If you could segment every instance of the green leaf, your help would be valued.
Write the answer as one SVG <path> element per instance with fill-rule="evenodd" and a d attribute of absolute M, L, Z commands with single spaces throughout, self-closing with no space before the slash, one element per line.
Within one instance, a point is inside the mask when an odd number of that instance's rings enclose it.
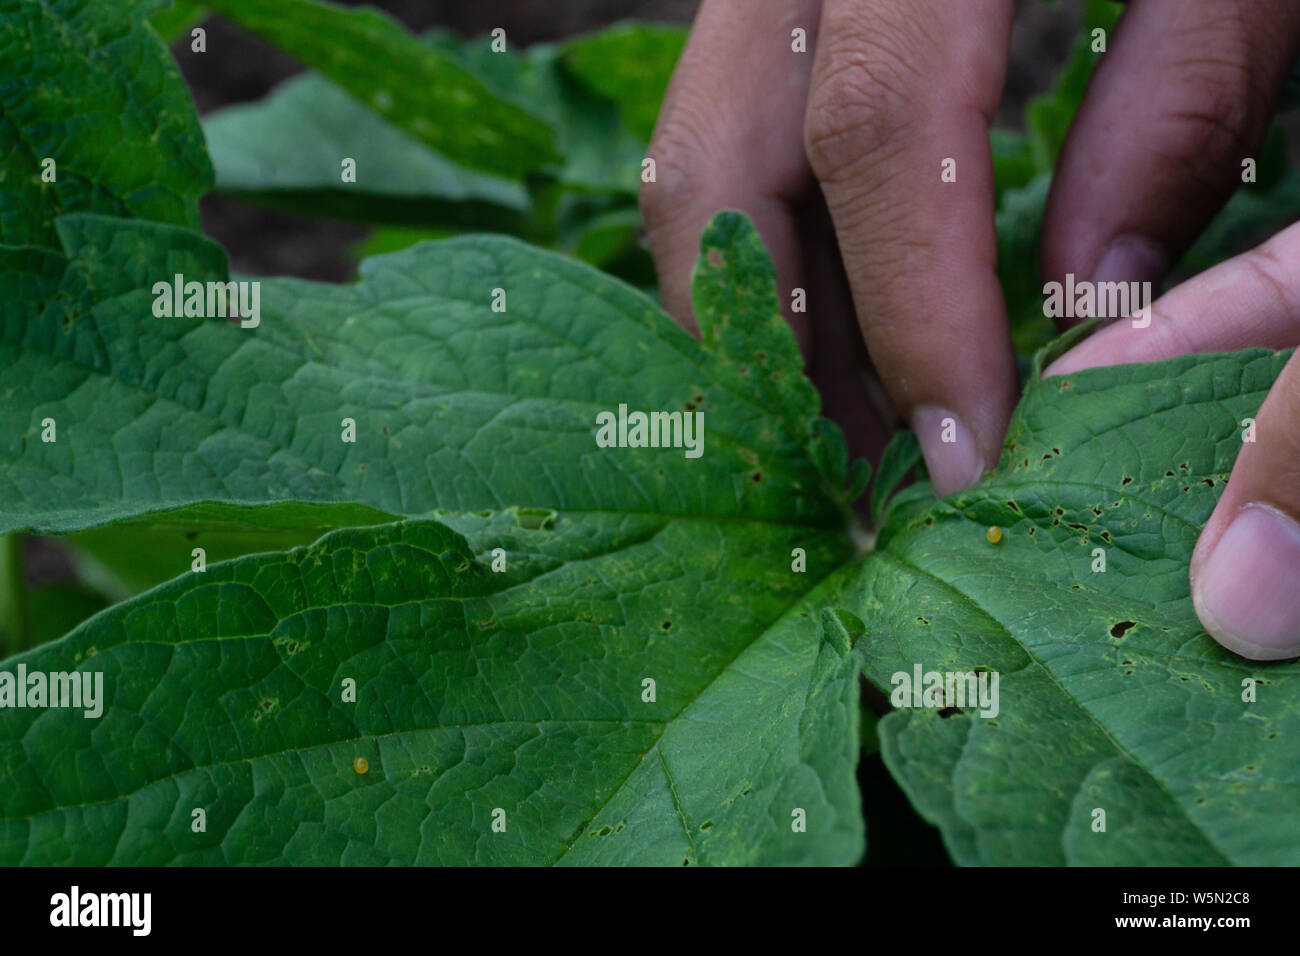
<path fill-rule="evenodd" d="M 1038 174 L 1052 173 L 1074 115 L 1081 104 L 1093 71 L 1103 54 L 1094 50 L 1093 31 L 1099 29 L 1105 31 L 1106 43 L 1110 42 L 1124 6 L 1112 0 L 1085 0 L 1084 23 L 1073 52 L 1062 69 L 1053 91 L 1049 94 L 1031 99 L 1026 107 L 1025 122 Z"/>
<path fill-rule="evenodd" d="M 30 618 L 25 581 L 23 536 L 18 534 L 7 534 L 0 537 L 0 655 L 6 656 L 21 651 L 30 645 Z"/>
<path fill-rule="evenodd" d="M 261 102 L 234 106 L 209 115 L 203 122 L 220 190 L 235 197 L 304 214 L 377 223 L 414 224 L 429 227 L 523 232 L 532 203 L 523 185 L 459 165 L 436 153 L 413 135 L 390 123 L 320 74 L 309 74 L 286 81 Z M 356 182 L 343 182 L 342 171 L 345 158 L 355 161 Z"/>
<path fill-rule="evenodd" d="M 971 864 L 1276 864 L 1294 860 L 1299 846 L 1291 781 L 1300 753 L 1300 665 L 1249 663 L 1226 651 L 1202 631 L 1189 598 L 1187 576 L 1191 552 L 1240 449 L 1241 420 L 1254 414 L 1289 355 L 1257 350 L 1093 370 L 1031 383 L 1015 415 L 1000 466 L 971 490 L 923 507 L 896 508 L 863 569 L 860 597 L 846 606 L 889 640 L 858 642 L 871 681 L 888 692 L 898 673 L 991 670 L 1000 673 L 1000 709 L 995 717 L 930 709 L 899 709 L 879 725 L 884 758 L 924 816 L 940 826 L 955 860 Z M 1259 680 L 1258 700 L 1242 702 L 1245 678 Z M 1094 832 L 1095 808 L 1106 811 L 1106 832 Z M 1001 542 L 989 543 L 986 527 L 1001 527 Z M 1106 570 L 1096 572 L 1097 549 L 1103 549 Z"/>
<path fill-rule="evenodd" d="M 559 159 L 547 125 L 516 105 L 501 99 L 461 65 L 423 44 L 387 15 L 373 8 L 346 8 L 305 0 L 215 0 L 206 6 L 260 35 L 340 85 L 392 123 L 450 159 L 474 169 L 516 178 Z"/>
<path fill-rule="evenodd" d="M 499 238 L 426 244 L 366 265 L 356 287 L 267 282 L 258 329 L 200 320 L 142 323 L 137 274 L 150 272 L 148 227 L 85 218 L 60 223 L 70 257 L 62 275 L 85 275 L 102 256 L 103 229 L 143 260 L 93 273 L 105 382 L 83 364 L 76 368 L 82 403 L 63 420 L 81 474 L 144 460 L 128 428 L 77 417 L 138 400 L 165 407 L 175 443 L 149 459 L 154 493 L 63 505 L 64 495 L 18 506 L 65 527 L 131 510 L 186 478 L 196 492 L 205 478 L 180 447 L 203 448 L 212 498 L 272 501 L 251 516 L 292 533 L 314 522 L 368 518 L 284 501 L 286 493 L 329 499 L 334 489 L 420 514 L 441 506 L 456 513 L 331 533 L 310 548 L 244 557 L 184 576 L 96 616 L 64 639 L 4 663 L 34 671 L 103 671 L 108 705 L 99 721 L 65 710 L 0 710 L 0 861 L 8 863 L 853 863 L 863 852 L 862 817 L 853 771 L 858 752 L 858 664 L 849 651 L 861 622 L 821 610 L 845 605 L 857 576 L 845 500 L 805 456 L 843 442 L 820 418 L 752 223 L 727 213 L 703 235 L 696 308 L 717 351 L 705 350 L 651 303 L 588 267 Z M 596 448 L 593 417 L 622 403 L 644 410 L 694 405 L 706 415 L 706 455 L 688 460 L 678 449 Z M 138 521 L 200 529 L 244 524 L 248 508 L 216 502 Z M 195 268 L 209 252 L 199 238 L 153 236 L 171 268 Z M 345 405 L 357 416 L 358 448 L 340 448 L 336 420 Z M 116 348 L 113 323 L 134 321 L 139 345 Z M 290 471 L 267 478 L 277 459 L 321 485 L 292 487 Z M 19 340 L 46 345 L 54 329 L 25 329 Z M 508 289 L 507 311 L 491 311 L 491 288 Z M 342 702 L 343 678 L 357 680 L 357 703 Z M 193 808 L 206 810 L 206 833 L 190 830 Z M 506 810 L 507 831 L 493 834 L 494 809 Z"/>
<path fill-rule="evenodd" d="M 1285 110 L 1295 109 L 1300 103 L 1300 61 L 1292 70 L 1287 79 L 1280 103 L 1280 109 Z"/>
<path fill-rule="evenodd" d="M 1300 218 L 1300 172 L 1289 167 L 1273 189 L 1265 191 L 1243 188 L 1237 191 L 1216 218 L 1187 253 L 1179 265 L 1177 278 L 1193 275 L 1254 247 Z"/>
<path fill-rule="evenodd" d="M 94 566 L 81 565 L 82 578 L 120 599 L 169 581 L 192 567 L 195 548 L 202 549 L 205 563 L 213 563 L 257 552 L 283 550 L 312 543 L 327 531 L 340 526 L 381 524 L 392 520 L 394 516 L 361 506 L 324 505 L 296 502 L 282 502 L 245 508 L 227 503 L 194 505 L 127 520 L 73 534 L 61 539 Z"/>
<path fill-rule="evenodd" d="M 562 56 L 565 68 L 591 89 L 617 103 L 624 118 L 634 133 L 646 143 L 650 140 L 668 84 L 686 41 L 686 31 L 678 27 L 633 23 L 627 23 L 565 43 Z"/>
<path fill-rule="evenodd" d="M 435 151 L 317 73 L 286 82 L 261 102 L 236 106 L 210 114 L 204 126 L 221 190 L 245 200 L 305 214 L 383 224 L 509 232 L 537 240 L 549 239 L 564 223 L 549 224 L 521 184 L 465 167 Z M 435 31 L 417 41 L 469 72 L 500 98 L 523 104 L 551 127 L 564 161 L 552 171 L 562 187 L 584 193 L 618 195 L 632 209 L 646 146 L 628 129 L 615 105 L 577 83 L 560 68 L 560 48 L 539 45 L 522 54 L 493 52 L 486 40 L 466 41 Z M 357 182 L 344 183 L 340 174 L 343 157 L 356 160 Z"/>
<path fill-rule="evenodd" d="M 267 281 L 257 329 L 206 319 L 148 320 L 150 275 L 221 273 L 225 261 L 204 239 L 171 227 L 76 216 L 59 221 L 66 251 L 9 250 L 4 345 L 28 377 L 0 423 L 56 415 L 68 446 L 38 444 L 33 430 L 7 435 L 3 501 L 12 525 L 70 530 L 128 516 L 204 533 L 254 520 L 292 534 L 338 522 L 412 520 L 333 532 L 309 549 L 248 556 L 183 577 L 96 616 L 64 639 L 5 663 L 35 670 L 103 669 L 110 706 L 99 723 L 65 711 L 0 710 L 1 858 L 6 862 L 851 862 L 861 854 L 855 659 L 882 689 L 897 671 L 990 668 L 1002 675 L 1000 715 L 901 710 L 878 725 L 883 757 L 960 862 L 1277 862 L 1294 853 L 1286 788 L 1295 665 L 1246 665 L 1202 633 L 1186 595 L 1187 560 L 1239 448 L 1238 423 L 1256 409 L 1287 356 L 1258 351 L 1092 371 L 1032 384 L 1013 421 L 1001 468 L 968 492 L 936 503 L 923 482 L 895 495 L 873 553 L 857 557 L 847 513 L 843 437 L 821 419 L 753 224 L 729 212 L 704 234 L 693 290 L 703 338 L 697 343 L 649 301 L 586 266 L 497 237 L 425 244 L 367 263 L 356 286 Z M 618 407 L 704 410 L 707 454 L 594 446 L 594 415 Z M 1259 703 L 1239 704 L 1242 676 L 1261 679 Z M 1094 807 L 1107 808 L 1112 841 L 1092 833 Z M 356 418 L 357 445 L 338 441 L 340 416 Z M 208 810 L 207 834 L 188 829 L 193 807 Z M 354 706 L 339 696 L 348 675 L 363 692 Z M 1107 572 L 1091 573 L 1094 546 L 1107 549 Z M 796 838 L 791 813 L 802 807 L 810 829 Z M 507 310 L 492 311 L 492 289 L 507 290 Z M 640 698 L 646 676 L 657 681 L 654 705 Z M 496 807 L 513 823 L 493 834 Z"/>
<path fill-rule="evenodd" d="M 477 237 L 423 245 L 363 263 L 360 283 L 340 287 L 293 280 L 262 280 L 260 326 L 246 330 L 220 318 L 153 318 L 153 284 L 181 272 L 190 281 L 225 276 L 222 250 L 200 236 L 172 228 L 93 217 L 62 219 L 66 255 L 0 250 L 0 492 L 0 528 L 69 531 L 204 501 L 252 504 L 288 500 L 362 504 L 398 517 L 513 506 L 739 517 L 841 527 L 846 517 L 841 477 L 812 463 L 842 458 L 842 435 L 816 423 L 817 393 L 802 375 L 802 358 L 777 308 L 770 264 L 751 225 L 731 214 L 711 228 L 699 286 L 706 331 L 718 348 L 705 349 L 648 299 L 584 265 L 504 238 Z M 632 409 L 704 413 L 704 455 L 631 448 L 611 457 L 595 446 L 596 415 Z M 58 422 L 57 442 L 39 440 L 46 418 Z M 344 417 L 356 422 L 356 443 L 341 441 Z M 496 288 L 504 291 L 507 311 L 493 311 Z"/>
<path fill-rule="evenodd" d="M 861 852 L 861 818 L 856 786 L 857 664 L 844 645 L 823 639 L 798 577 L 766 557 L 788 548 L 794 528 L 613 515 L 561 518 L 551 531 L 521 531 L 508 513 L 458 522 L 470 540 L 432 520 L 335 532 L 309 548 L 214 565 L 102 613 L 59 642 L 5 663 L 32 672 L 102 672 L 107 703 L 99 720 L 68 710 L 0 710 L 0 860 L 7 864 L 230 864 L 847 863 Z M 509 549 L 508 571 L 489 571 L 489 545 Z M 699 589 L 726 590 L 730 598 L 704 606 L 695 599 Z M 345 678 L 356 681 L 356 703 L 342 701 Z M 807 833 L 791 829 L 795 809 L 806 812 Z M 206 814 L 206 833 L 190 828 L 196 807 Z M 656 681 L 654 701 L 642 700 L 647 676 Z M 492 831 L 496 809 L 504 810 L 505 832 Z M 810 556 L 822 570 L 835 554 Z M 812 599 L 835 595 L 828 582 Z"/>
<path fill-rule="evenodd" d="M 173 43 L 208 14 L 203 3 L 190 0 L 173 0 L 172 4 L 159 10 L 149 18 L 149 23 L 165 42 Z"/>
<path fill-rule="evenodd" d="M 1018 355 L 1031 355 L 1048 344 L 1056 334 L 1054 321 L 1045 314 L 1039 264 L 1042 218 L 1051 184 L 1051 175 L 1041 175 L 1023 187 L 1012 187 L 1002 195 L 996 218 L 998 246 L 998 275 L 1006 301 L 1013 342 Z"/>
<path fill-rule="evenodd" d="M 213 180 L 194 106 L 169 54 L 144 21 L 159 2 L 122 3 L 117 0 L 0 0 L 0 154 L 5 157 L 0 183 L 0 244 L 57 247 L 54 218 L 67 212 L 93 212 L 136 217 L 198 227 L 198 200 Z"/>
<path fill-rule="evenodd" d="M 47 585 L 31 590 L 26 597 L 30 619 L 31 629 L 29 636 L 29 645 L 36 646 L 61 637 L 86 619 L 104 609 L 110 603 L 104 595 L 81 585 L 63 582 Z"/>
<path fill-rule="evenodd" d="M 520 53 L 495 53 L 485 39 L 463 43 L 457 54 L 461 63 L 500 95 L 524 104 L 552 127 L 563 163 L 554 172 L 560 183 L 572 189 L 600 193 L 618 193 L 634 197 L 640 185 L 641 163 L 645 156 L 645 141 L 631 130 L 614 102 L 593 92 L 562 68 L 563 47 L 551 44 L 537 44 Z"/>
<path fill-rule="evenodd" d="M 1026 135 L 1016 131 L 994 128 L 989 131 L 994 167 L 996 197 L 999 203 L 1006 192 L 1012 189 L 1020 189 L 1028 185 L 1037 174 L 1032 145 Z"/>
<path fill-rule="evenodd" d="M 878 529 L 885 524 L 886 510 L 889 500 L 901 483 L 922 461 L 922 453 L 914 432 L 908 428 L 896 432 L 884 450 L 870 497 L 870 509 L 874 524 Z"/>

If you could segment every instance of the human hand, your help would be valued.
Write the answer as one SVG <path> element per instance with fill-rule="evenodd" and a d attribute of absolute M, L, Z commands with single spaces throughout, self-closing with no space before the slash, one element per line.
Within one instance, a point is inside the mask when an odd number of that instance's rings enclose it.
<path fill-rule="evenodd" d="M 806 285 L 799 216 L 819 190 L 827 203 L 863 337 L 891 398 L 916 431 L 937 494 L 948 495 L 973 483 L 997 458 L 1016 391 L 1014 363 L 996 270 L 993 176 L 986 131 L 1002 93 L 1014 1 L 998 0 L 954 4 L 939 0 L 753 0 L 738 18 L 734 1 L 705 0 L 651 144 L 661 176 L 643 190 L 642 203 L 667 307 L 690 326 L 689 276 L 700 230 L 713 211 L 732 206 L 750 214 L 773 253 L 790 320 L 814 370 L 825 365 L 827 333 L 788 308 L 790 290 Z M 1300 46 L 1300 4 L 1261 0 L 1145 0 L 1129 4 L 1064 146 L 1044 221 L 1043 264 L 1046 278 L 1158 283 L 1240 183 L 1241 159 L 1255 154 L 1272 116 L 1278 92 Z M 1300 655 L 1300 372 L 1292 361 L 1259 414 L 1258 430 L 1268 438 L 1245 446 L 1231 482 L 1200 541 L 1192 567 L 1194 603 L 1208 631 L 1227 647 L 1252 658 Z M 1255 345 L 1279 348 L 1300 343 L 1300 268 L 1300 234 L 1294 231 L 1175 290 L 1158 302 L 1149 329 L 1118 324 L 1095 335 L 1049 369 L 1050 375 L 1096 365 Z M 840 338 L 830 349 L 835 374 L 858 361 Z M 811 57 L 787 52 L 795 27 L 805 27 Z M 955 158 L 956 182 L 941 181 L 941 163 Z M 821 324 L 831 310 L 811 308 Z"/>

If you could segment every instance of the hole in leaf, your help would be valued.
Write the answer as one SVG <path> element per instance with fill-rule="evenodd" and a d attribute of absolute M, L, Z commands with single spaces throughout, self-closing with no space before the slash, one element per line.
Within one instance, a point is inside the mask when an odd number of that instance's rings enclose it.
<path fill-rule="evenodd" d="M 960 708 L 954 706 L 950 707 L 946 707 L 938 711 L 938 716 L 943 719 L 946 719 L 956 714 L 961 714 L 962 712 Z"/>
<path fill-rule="evenodd" d="M 518 527 L 527 530 L 550 530 L 554 527 L 557 515 L 555 511 L 547 509 L 529 508 L 520 508 L 515 511 L 515 516 Z"/>
<path fill-rule="evenodd" d="M 1111 626 L 1109 633 L 1112 637 L 1118 639 L 1123 637 L 1126 632 L 1135 626 L 1135 622 L 1131 621 L 1120 621 Z"/>

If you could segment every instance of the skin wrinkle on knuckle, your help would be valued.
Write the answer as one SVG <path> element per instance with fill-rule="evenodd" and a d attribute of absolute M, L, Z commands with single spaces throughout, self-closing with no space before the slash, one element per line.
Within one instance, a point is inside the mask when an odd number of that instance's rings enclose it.
<path fill-rule="evenodd" d="M 846 254 L 853 255 L 860 253 L 861 249 L 855 248 L 851 237 L 862 234 L 869 234 L 875 244 L 909 241 L 916 228 L 914 207 L 909 203 L 899 203 L 888 179 L 863 176 L 847 177 L 820 180 L 831 210 L 836 229 Z M 873 162 L 882 167 L 896 168 L 908 152 L 902 144 L 891 144 L 872 157 Z"/>
<path fill-rule="evenodd" d="M 1260 55 L 1259 40 L 1271 31 L 1256 22 L 1260 16 L 1249 13 L 1244 4 L 1216 4 L 1188 9 L 1184 25 L 1170 25 L 1167 50 L 1178 51 L 1160 65 L 1160 74 L 1177 78 L 1178 96 L 1167 116 L 1175 125 L 1168 139 L 1188 149 L 1182 164 L 1197 180 L 1216 179 L 1205 171 L 1221 167 L 1225 160 L 1244 155 L 1255 145 L 1254 140 L 1266 127 L 1277 92 L 1273 77 L 1263 75 L 1262 69 L 1272 58 Z"/>
<path fill-rule="evenodd" d="M 667 119 L 656 134 L 647 155 L 655 160 L 656 182 L 641 184 L 638 199 L 646 233 L 652 243 L 655 236 L 672 233 L 682 226 L 682 214 L 692 208 L 702 193 L 710 164 L 708 141 L 691 118 L 694 114 L 683 109 Z"/>
<path fill-rule="evenodd" d="M 1190 181 L 1198 187 L 1214 195 L 1230 193 L 1238 184 L 1239 166 L 1236 161 L 1253 153 L 1256 135 L 1246 114 L 1242 97 L 1222 97 L 1218 102 L 1169 110 L 1152 122 L 1145 137 L 1147 147 L 1170 182 Z M 1194 214 L 1198 210 L 1188 207 L 1183 213 Z"/>
<path fill-rule="evenodd" d="M 935 250 L 933 244 L 923 239 L 899 238 L 862 246 L 850 253 L 859 269 L 857 279 L 870 285 L 873 308 L 859 311 L 858 324 L 866 332 L 884 331 L 915 322 L 918 311 L 918 288 L 916 277 L 925 275 L 933 269 Z"/>
<path fill-rule="evenodd" d="M 845 48 L 844 40 L 826 52 L 827 64 L 815 75 L 804 124 L 804 145 L 811 168 L 821 182 L 834 182 L 844 178 L 884 155 L 895 155 L 903 143 L 913 138 L 923 113 L 916 90 L 923 87 L 924 79 L 882 36 Z"/>

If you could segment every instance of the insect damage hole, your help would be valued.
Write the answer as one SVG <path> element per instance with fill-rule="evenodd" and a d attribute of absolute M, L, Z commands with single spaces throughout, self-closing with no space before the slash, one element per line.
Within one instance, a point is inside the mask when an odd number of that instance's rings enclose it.
<path fill-rule="evenodd" d="M 1109 631 L 1110 635 L 1114 638 L 1118 639 L 1123 637 L 1127 631 L 1135 626 L 1135 622 L 1131 621 L 1122 621 L 1114 623 Z"/>

